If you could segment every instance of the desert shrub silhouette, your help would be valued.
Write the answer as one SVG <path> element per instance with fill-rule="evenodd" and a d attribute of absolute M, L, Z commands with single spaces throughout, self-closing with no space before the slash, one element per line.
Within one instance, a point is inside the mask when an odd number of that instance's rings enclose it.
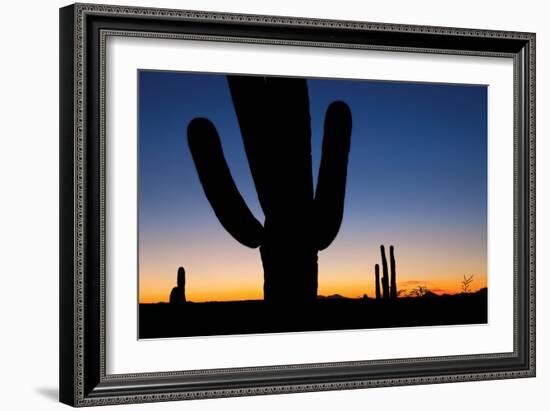
<path fill-rule="evenodd" d="M 409 296 L 418 298 L 420 297 L 435 296 L 435 294 L 425 285 L 418 285 L 409 292 Z"/>
<path fill-rule="evenodd" d="M 171 304 L 180 304 L 186 302 L 185 287 L 185 269 L 179 266 L 177 274 L 177 286 L 172 289 L 169 300 Z"/>
<path fill-rule="evenodd" d="M 316 189 L 313 188 L 311 149 L 311 126 L 307 83 L 305 79 L 295 78 L 240 76 L 227 76 L 230 90 L 252 176 L 265 218 L 263 225 L 252 214 L 238 190 L 225 160 L 216 127 L 206 118 L 194 118 L 188 126 L 188 143 L 204 192 L 222 226 L 240 243 L 251 248 L 259 247 L 264 271 L 264 301 L 286 303 L 311 301 L 317 298 L 318 271 L 317 252 L 328 247 L 337 235 L 342 221 L 351 133 L 351 112 L 344 102 L 334 102 L 328 107 L 325 118 L 321 160 Z"/>

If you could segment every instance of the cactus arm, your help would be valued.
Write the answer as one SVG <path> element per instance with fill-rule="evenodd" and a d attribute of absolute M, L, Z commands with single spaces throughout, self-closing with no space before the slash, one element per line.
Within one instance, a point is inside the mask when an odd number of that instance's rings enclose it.
<path fill-rule="evenodd" d="M 238 190 L 232 177 L 223 153 L 221 144 L 216 129 L 209 120 L 202 118 L 196 118 L 189 123 L 188 130 L 188 144 L 205 194 L 215 214 L 222 225 L 236 240 L 248 247 L 255 248 L 261 244 L 263 227 L 251 212 Z"/>
<path fill-rule="evenodd" d="M 324 134 L 320 167 L 314 202 L 314 213 L 317 230 L 316 237 L 318 250 L 322 250 L 328 247 L 337 235 L 342 221 L 344 205 L 348 159 L 350 147 L 352 122 L 350 109 L 344 102 L 334 102 L 328 107 L 325 119 Z"/>

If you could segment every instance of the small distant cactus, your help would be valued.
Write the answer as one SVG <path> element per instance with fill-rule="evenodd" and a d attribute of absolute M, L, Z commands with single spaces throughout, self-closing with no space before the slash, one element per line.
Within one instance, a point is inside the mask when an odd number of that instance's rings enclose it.
<path fill-rule="evenodd" d="M 185 286 L 186 279 L 185 278 L 185 270 L 183 267 L 179 267 L 177 273 L 177 286 L 172 289 L 169 300 L 171 304 L 179 304 L 186 303 Z"/>
<path fill-rule="evenodd" d="M 394 254 L 394 247 L 390 245 L 390 266 L 391 278 L 388 274 L 388 265 L 385 252 L 385 248 L 382 244 L 380 247 L 382 263 L 382 278 L 380 278 L 380 272 L 379 265 L 375 263 L 375 277 L 376 299 L 393 300 L 397 299 L 398 293 L 396 283 L 396 266 Z M 380 290 L 382 287 L 382 296 Z"/>

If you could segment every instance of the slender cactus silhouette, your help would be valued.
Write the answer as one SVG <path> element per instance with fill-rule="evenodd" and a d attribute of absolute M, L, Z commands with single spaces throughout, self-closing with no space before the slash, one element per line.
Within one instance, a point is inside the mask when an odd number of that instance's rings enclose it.
<path fill-rule="evenodd" d="M 172 289 L 169 300 L 171 304 L 180 304 L 186 302 L 185 287 L 185 269 L 179 266 L 177 274 L 177 286 Z"/>
<path fill-rule="evenodd" d="M 388 300 L 390 297 L 389 287 L 388 266 L 385 251 L 385 249 L 383 245 L 380 246 L 380 247 L 382 262 L 382 271 L 383 269 L 382 281 L 383 299 Z"/>
<path fill-rule="evenodd" d="M 196 118 L 188 125 L 188 143 L 205 194 L 222 226 L 240 243 L 251 248 L 259 247 L 264 271 L 264 300 L 278 303 L 311 301 L 317 298 L 318 271 L 317 252 L 328 247 L 337 235 L 342 221 L 351 133 L 351 112 L 344 102 L 334 102 L 328 107 L 325 119 L 321 161 L 316 189 L 313 188 L 311 150 L 311 131 L 307 83 L 305 79 L 295 78 L 240 76 L 227 76 L 230 90 L 252 176 L 265 218 L 263 225 L 252 214 L 238 190 L 225 160 L 218 134 L 213 124 L 205 118 Z"/>
<path fill-rule="evenodd" d="M 393 300 L 397 299 L 396 273 L 396 267 L 394 253 L 394 248 L 393 246 L 394 245 L 390 246 L 390 271 L 391 275 L 390 280 L 391 284 L 390 285 L 390 298 Z"/>
<path fill-rule="evenodd" d="M 381 299 L 380 280 L 380 274 L 379 265 L 377 264 L 375 264 L 375 285 L 376 299 L 379 300 Z"/>

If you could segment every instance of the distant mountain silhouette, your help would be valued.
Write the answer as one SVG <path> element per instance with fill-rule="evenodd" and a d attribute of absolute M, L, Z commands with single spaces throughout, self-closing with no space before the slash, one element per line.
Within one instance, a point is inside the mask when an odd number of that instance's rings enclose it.
<path fill-rule="evenodd" d="M 339 294 L 331 294 L 333 295 L 324 296 L 320 295 L 316 298 L 321 299 L 333 299 L 331 300 L 338 299 L 351 299 L 343 296 Z"/>
<path fill-rule="evenodd" d="M 188 143 L 203 190 L 221 225 L 240 243 L 251 248 L 259 247 L 264 271 L 264 301 L 285 304 L 316 301 L 318 285 L 318 252 L 328 247 L 336 237 L 342 223 L 352 123 L 350 108 L 342 101 L 332 102 L 326 111 L 321 158 L 316 188 L 313 184 L 311 144 L 311 120 L 307 81 L 302 78 L 295 78 L 228 75 L 227 79 L 245 150 L 259 201 L 265 216 L 263 224 L 253 215 L 237 188 L 225 159 L 218 133 L 214 125 L 207 118 L 195 118 L 187 125 Z"/>

